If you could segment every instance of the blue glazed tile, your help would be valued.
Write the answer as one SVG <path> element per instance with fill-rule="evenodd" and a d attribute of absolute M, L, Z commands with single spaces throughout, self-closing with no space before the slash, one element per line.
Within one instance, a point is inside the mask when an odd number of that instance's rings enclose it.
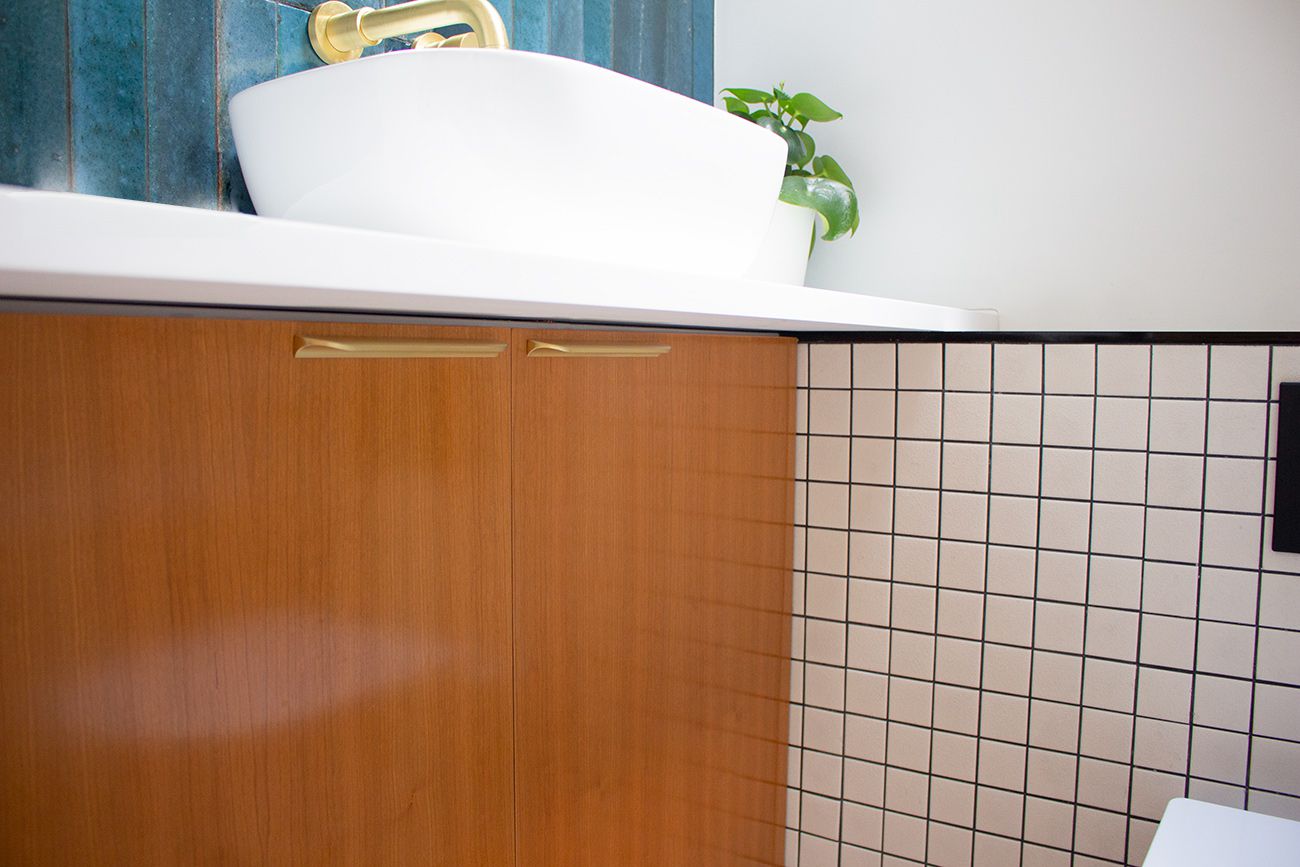
<path fill-rule="evenodd" d="M 643 7 L 642 0 L 611 0 L 611 68 L 634 77 L 640 77 L 641 63 L 641 35 L 643 20 Z"/>
<path fill-rule="evenodd" d="M 692 93 L 694 59 L 692 34 L 693 26 L 693 0 L 662 0 L 665 11 L 665 23 L 662 35 L 662 55 L 663 59 L 662 86 L 688 96 Z"/>
<path fill-rule="evenodd" d="M 661 86 L 664 82 L 664 42 L 667 23 L 665 0 L 613 0 L 612 24 L 613 34 L 612 67 L 616 70 Z"/>
<path fill-rule="evenodd" d="M 715 103 L 713 74 L 714 68 L 714 0 L 694 0 L 692 36 L 693 50 L 693 94 L 696 99 L 711 105 Z"/>
<path fill-rule="evenodd" d="M 67 8 L 65 0 L 50 0 L 31 4 L 0 4 L 0 182 L 56 190 L 70 189 L 69 68 L 69 49 L 67 39 Z"/>
<path fill-rule="evenodd" d="M 583 9 L 583 57 L 587 62 L 609 68 L 612 63 L 611 19 L 612 11 L 612 0 L 584 0 Z"/>
<path fill-rule="evenodd" d="M 253 206 L 241 173 L 229 120 L 228 106 L 231 96 L 247 88 L 275 77 L 277 57 L 276 6 L 267 0 L 222 0 L 217 30 L 219 147 L 219 205 L 222 209 L 254 212 Z"/>
<path fill-rule="evenodd" d="M 277 34 L 276 75 L 280 76 L 326 65 L 312 49 L 307 33 L 307 22 L 309 13 L 300 9 L 278 5 L 276 9 L 277 19 Z"/>
<path fill-rule="evenodd" d="M 78 192 L 132 199 L 146 198 L 144 31 L 143 10 L 139 0 L 70 0 L 70 16 L 73 185 Z"/>
<path fill-rule="evenodd" d="M 512 46 L 517 49 L 539 52 L 546 52 L 549 47 L 550 14 L 549 0 L 516 0 L 514 11 L 514 31 L 512 35 Z"/>
<path fill-rule="evenodd" d="M 550 17 L 549 53 L 570 58 L 582 59 L 584 55 L 584 0 L 550 0 L 549 19 Z"/>
<path fill-rule="evenodd" d="M 643 10 L 643 21 L 641 34 L 642 44 L 642 56 L 640 78 L 651 83 L 663 86 L 665 82 L 665 43 L 667 32 L 667 0 L 642 0 Z"/>
<path fill-rule="evenodd" d="M 212 0 L 165 0 L 148 4 L 146 15 L 147 100 L 147 196 L 152 201 L 212 208 L 217 207 L 217 165 L 215 41 Z"/>

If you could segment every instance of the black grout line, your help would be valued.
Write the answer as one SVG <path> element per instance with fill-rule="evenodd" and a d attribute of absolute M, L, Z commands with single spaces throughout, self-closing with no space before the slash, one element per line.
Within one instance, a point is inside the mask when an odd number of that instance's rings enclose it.
<path fill-rule="evenodd" d="M 1083 597 L 1084 601 L 1082 623 L 1082 645 L 1084 657 L 1080 664 L 1080 709 L 1075 730 L 1076 757 L 1073 802 L 1078 805 L 1082 759 L 1082 703 L 1087 684 L 1088 615 L 1090 608 L 1086 603 L 1091 594 L 1091 582 L 1092 562 L 1090 556 L 1085 562 Z M 1090 440 L 1093 445 L 1092 457 L 1089 464 L 1088 549 L 1092 550 L 1094 531 L 1094 508 L 1096 504 L 1096 472 L 1097 398 L 1094 394 L 1092 402 L 1092 428 Z M 1092 345 L 1094 392 L 1100 380 L 1100 353 L 1097 346 Z M 1076 805 L 1076 819 L 1071 828 L 1071 851 L 1077 849 L 1077 809 Z M 1139 632 L 1141 614 L 1137 614 Z M 1152 371 L 1148 370 L 1148 377 L 1150 381 Z M 1129 783 L 1131 789 L 1131 768 Z"/>
<path fill-rule="evenodd" d="M 1141 662 L 1135 659 L 1126 659 L 1074 651 L 1064 651 L 991 641 L 984 641 L 985 646 L 997 647 L 1030 652 L 1046 652 L 1057 656 L 1083 660 L 1092 659 L 1145 669 L 1181 674 L 1203 674 L 1224 680 L 1287 688 L 1300 688 L 1300 684 L 1283 681 L 1256 679 L 1247 676 L 1213 671 L 1194 671 L 1193 668 Z M 956 635 L 938 635 L 918 630 L 899 627 L 889 627 L 878 624 L 854 624 L 877 629 L 888 629 L 908 635 L 973 641 L 968 637 Z M 844 668 L 848 671 L 871 674 L 886 675 L 885 671 L 830 664 L 816 660 L 807 660 L 811 664 L 832 668 Z M 1076 702 L 1069 702 L 1034 695 L 1035 700 L 1050 701 L 1060 704 L 1084 706 L 1104 710 L 1108 708 Z M 938 685 L 972 688 L 969 684 L 952 681 L 935 680 Z M 988 689 L 996 694 L 1020 697 L 1029 697 L 1027 693 L 1020 693 Z M 924 679 L 895 673 L 895 677 L 922 682 L 931 682 Z M 810 618 L 821 622 L 838 624 L 840 622 L 819 618 Z M 1276 631 L 1293 634 L 1300 630 L 1289 629 Z M 1225 625 L 1244 626 L 1249 625 L 1232 623 Z M 1148 717 L 1144 718 L 1157 719 L 1161 717 Z M 927 585 L 908 585 L 922 587 Z"/>
<path fill-rule="evenodd" d="M 1192 627 L 1192 659 L 1191 664 L 1188 719 L 1186 743 L 1186 773 L 1184 783 L 1184 797 L 1191 797 L 1193 748 L 1195 730 L 1196 686 L 1198 679 L 1200 660 L 1199 650 L 1203 588 L 1206 534 L 1204 511 L 1208 501 L 1209 439 L 1209 398 L 1214 357 L 1213 347 L 1206 347 L 1206 403 L 1205 410 L 1207 422 L 1204 433 L 1204 448 L 1207 456 L 1203 458 L 1201 470 L 1201 498 L 1202 514 L 1200 524 L 1200 537 L 1198 549 L 1195 588 L 1196 597 Z"/>
<path fill-rule="evenodd" d="M 1141 670 L 1143 627 L 1140 614 L 1139 619 L 1135 657 L 1138 662 L 1133 668 L 1132 709 L 1130 713 L 1130 737 L 1128 765 L 1130 782 L 1126 799 L 1126 814 L 1131 817 L 1133 813 L 1133 787 L 1132 783 L 1135 765 L 1137 736 L 1137 712 Z M 1141 539 L 1142 557 L 1138 580 L 1138 603 L 1140 607 L 1145 596 L 1145 584 L 1147 544 L 1147 526 L 1150 508 L 1144 505 Z M 1144 480 L 1144 503 L 1150 499 L 1151 431 L 1152 402 L 1148 402 L 1146 425 L 1146 472 Z M 1131 839 L 1131 821 L 1125 823 L 1124 836 L 1124 855 L 1127 862 Z M 1202 436 L 1208 436 L 1208 416 Z M 1150 390 L 1151 375 L 1148 371 L 1148 390 Z M 1207 396 L 1209 388 L 1207 372 L 1206 385 Z"/>
<path fill-rule="evenodd" d="M 803 528 L 802 561 L 799 566 L 803 573 L 801 614 L 803 621 L 801 658 L 799 663 L 800 677 L 800 697 L 806 700 L 807 676 L 807 655 L 808 545 L 808 529 Z M 805 760 L 806 713 L 801 709 L 800 715 L 798 784 L 800 793 L 796 800 L 798 815 L 797 823 L 800 830 L 796 837 L 796 862 L 802 861 L 803 791 Z M 806 425 L 811 408 L 809 396 L 805 393 L 797 398 L 804 402 L 804 417 Z M 805 367 L 807 378 L 811 381 L 812 346 L 806 349 L 808 359 Z M 805 480 L 805 493 L 803 506 L 805 522 L 807 520 L 809 505 L 808 499 L 810 492 Z M 807 474 L 808 450 L 805 448 L 805 477 Z"/>
<path fill-rule="evenodd" d="M 1031 648 L 1029 658 L 1027 694 L 1028 704 L 1026 712 L 1026 740 L 1032 720 L 1033 676 L 1037 642 L 1037 603 L 1039 592 L 1040 564 L 1041 556 L 1034 556 L 1032 604 L 1030 611 L 1030 636 Z M 1038 507 L 1035 513 L 1034 549 L 1041 553 L 1043 461 L 1043 448 L 1042 443 L 1045 426 L 1045 415 L 1040 402 L 1039 413 L 1038 478 Z M 1023 789 L 1025 793 L 1021 805 L 1021 827 L 1020 856 L 1023 863 L 1025 851 L 1025 839 L 1029 798 L 1029 756 L 1027 745 L 1024 752 Z M 1045 345 L 1040 353 L 1040 391 L 1045 388 Z M 1074 823 L 1072 814 L 1072 828 Z"/>
<path fill-rule="evenodd" d="M 940 344 L 939 350 L 940 398 L 939 415 L 938 496 L 936 522 L 936 537 L 943 538 L 944 458 L 944 435 L 946 416 L 947 344 Z M 929 824 L 933 811 L 934 721 L 934 691 L 931 687 L 929 713 L 926 773 L 926 800 L 927 814 L 923 853 L 925 862 L 929 863 Z M 940 586 L 940 568 L 942 553 L 942 543 L 936 545 L 934 573 L 934 609 L 931 620 L 935 636 L 939 634 Z M 938 638 L 936 637 L 931 659 L 931 681 L 937 681 L 938 649 Z M 891 678 L 890 685 L 891 691 L 893 683 Z"/>
<path fill-rule="evenodd" d="M 893 637 L 893 616 L 894 586 L 896 580 L 894 556 L 897 507 L 897 470 L 898 460 L 896 441 L 891 451 L 892 468 L 891 473 L 891 502 L 889 552 L 889 576 L 890 588 L 887 617 L 889 626 L 885 665 L 887 672 L 892 672 L 894 644 Z M 891 673 L 885 673 L 885 721 L 882 742 L 882 760 L 880 799 L 881 821 L 881 850 L 885 849 L 885 835 L 888 783 L 889 736 L 890 728 L 888 720 L 891 715 Z M 894 373 L 894 429 L 897 434 L 898 423 L 901 347 L 895 344 L 893 353 Z"/>
<path fill-rule="evenodd" d="M 985 539 L 983 549 L 982 590 L 980 636 L 980 665 L 975 696 L 976 710 L 974 746 L 975 752 L 975 763 L 973 768 L 971 822 L 973 827 L 978 827 L 980 761 L 979 736 L 983 727 L 983 698 L 985 694 L 985 661 L 987 648 L 988 592 L 989 538 L 991 534 L 992 510 L 986 502 L 985 515 Z M 995 391 L 997 384 L 994 346 L 989 347 L 989 378 L 990 392 Z M 993 405 L 990 397 L 987 428 L 990 443 L 993 438 Z M 987 466 L 987 487 L 992 488 L 992 447 L 990 445 Z M 971 844 L 973 861 L 976 838 L 973 831 Z M 1028 740 L 1028 720 L 1026 716 L 1026 737 Z"/>
<path fill-rule="evenodd" d="M 816 392 L 837 393 L 849 392 L 891 394 L 896 391 L 902 394 L 917 394 L 977 396 L 997 395 L 1035 397 L 1041 397 L 1045 401 L 1054 398 L 1069 398 L 1093 400 L 1154 401 L 1190 404 L 1202 403 L 1208 401 L 1217 404 L 1254 404 L 1277 403 L 1277 399 L 1270 396 L 1244 398 L 1203 395 L 1198 396 L 1147 394 L 1115 393 L 1061 392 L 1012 390 L 908 388 L 870 387 L 818 386 L 796 386 L 799 390 Z"/>
<path fill-rule="evenodd" d="M 894 765 L 849 757 L 849 760 L 878 767 L 882 769 L 891 769 L 930 776 L 944 781 L 974 785 L 1012 795 L 1022 795 L 1062 805 L 1075 805 L 1075 801 L 1050 795 L 1027 792 L 990 783 L 980 783 L 973 779 L 944 774 L 923 772 L 907 766 Z M 1085 808 L 1118 816 L 1130 817 L 1144 821 L 1156 822 L 1160 817 L 1149 817 L 1110 807 L 1082 804 Z M 1161 768 L 1134 764 L 1131 769 L 1180 780 L 1183 775 Z M 1246 789 L 1241 784 L 1200 776 L 1193 776 L 1193 780 L 1238 789 Z M 1252 792 L 1295 799 L 1295 795 L 1280 790 L 1252 788 Z M 1124 762 L 1090 756 L 1080 756 L 1082 758 L 1118 766 L 1127 766 Z M 835 799 L 820 792 L 796 788 L 795 791 L 829 800 Z M 845 798 L 846 803 L 885 811 L 876 805 Z M 898 808 L 887 811 L 919 818 L 927 818 Z M 975 824 L 968 826 L 934 820 L 953 827 L 981 829 Z M 814 751 L 832 758 L 836 757 L 834 753 Z M 1055 754 L 1069 756 L 1074 754 L 1055 750 Z M 1002 740 L 995 743 L 1007 743 Z"/>
<path fill-rule="evenodd" d="M 1262 579 L 1256 584 L 1256 596 L 1252 674 L 1253 685 L 1250 692 L 1249 714 L 1248 718 L 1250 733 L 1247 738 L 1246 765 L 1243 787 L 1244 791 L 1244 806 L 1249 809 L 1251 798 L 1251 783 L 1254 743 L 1256 738 L 1255 729 L 1256 696 L 1259 684 L 1258 673 L 1261 603 Z M 1269 452 L 1269 433 L 1273 405 L 1271 402 L 1266 410 L 1265 429 L 1265 455 Z M 1270 346 L 1268 358 L 1268 392 L 1271 398 L 1272 392 L 1274 351 Z M 1267 541 L 1263 522 L 1261 522 L 1259 549 L 1259 567 L 1263 568 L 1263 554 Z M 1266 506 L 1267 484 L 1265 480 L 1261 506 Z"/>
<path fill-rule="evenodd" d="M 1063 548 L 1041 547 L 1025 544 L 997 541 L 988 544 L 993 548 L 1095 557 L 1161 565 L 1189 566 L 1196 567 L 1196 563 L 1186 560 L 1170 560 L 1131 554 L 1104 552 L 1088 552 Z M 978 540 L 955 539 L 937 539 L 936 537 L 902 533 L 888 533 L 876 531 L 853 531 L 842 528 L 830 528 L 814 526 L 809 528 L 825 531 L 889 536 L 920 541 L 949 542 L 968 544 L 982 544 Z M 1229 571 L 1257 571 L 1256 568 L 1224 563 L 1206 563 L 1205 567 Z M 1260 569 L 1259 571 L 1282 575 L 1300 575 L 1300 570 Z M 1246 515 L 1246 517 L 1258 517 L 1262 519 L 1269 516 Z M 856 578 L 870 578 L 870 576 L 850 575 Z M 1186 617 L 1188 615 L 1161 615 L 1165 616 Z M 1164 511 L 1156 506 L 1151 508 L 1156 511 Z M 919 582 L 905 582 L 909 584 L 919 584 Z M 1023 499 L 1038 499 L 1031 497 Z"/>
<path fill-rule="evenodd" d="M 845 668 L 842 693 L 840 754 L 840 803 L 838 811 L 836 865 L 842 865 L 843 858 L 844 818 L 844 801 L 847 767 L 845 759 L 847 750 L 848 694 L 848 656 L 850 625 L 849 609 L 851 584 L 849 563 L 851 558 L 850 538 L 845 539 L 844 609 L 844 644 Z M 845 523 L 851 527 L 853 521 L 852 486 L 846 493 Z M 856 375 L 852 347 L 848 351 L 849 384 L 852 388 Z M 849 401 L 849 424 L 851 433 L 854 417 L 854 393 L 850 390 Z M 852 448 L 849 449 L 847 471 L 849 479 L 853 479 Z"/>
<path fill-rule="evenodd" d="M 1005 440 L 980 440 L 949 438 L 947 443 L 995 447 L 1000 448 L 1047 449 L 1084 452 L 1107 452 L 1164 457 L 1200 458 L 1266 461 L 1276 460 L 1275 456 L 1266 458 L 1264 453 L 1245 453 L 1211 452 L 1207 455 L 1200 451 L 1182 451 L 1107 445 L 1094 447 L 1065 443 L 1039 443 Z M 814 440 L 877 440 L 900 443 L 940 443 L 936 437 L 905 436 L 885 437 L 874 435 L 858 435 L 845 433 L 812 432 L 805 435 Z M 996 495 L 1014 496 L 1015 492 L 990 491 Z M 886 484 L 882 482 L 857 482 L 861 484 Z M 808 481 L 836 481 L 812 478 Z M 1117 500 L 1117 504 L 1128 504 Z"/>
<path fill-rule="evenodd" d="M 1045 495 L 1041 499 L 1052 502 L 1098 505 L 1145 507 L 1161 511 L 1217 514 L 1249 517 L 1272 516 L 1270 511 L 1261 512 L 1210 508 L 1203 505 L 1183 506 L 1125 500 L 1093 499 L 1055 495 Z M 1037 495 L 1014 492 L 1000 492 L 963 488 L 938 488 L 929 486 L 901 484 L 887 485 L 881 482 L 859 482 L 813 479 L 808 484 L 828 486 L 867 487 L 883 488 L 890 487 L 908 491 L 959 494 L 989 499 L 995 497 L 1025 500 L 1040 499 Z M 1260 464 L 1262 469 L 1273 459 L 1183 454 L 1176 456 L 1202 460 L 1207 464 L 1209 460 L 1249 461 Z M 834 530 L 852 530 L 856 532 L 886 532 L 862 528 L 826 526 L 808 524 L 812 528 Z M 985 446 L 987 443 L 968 443 L 934 440 L 936 446 L 957 445 Z M 946 541 L 961 541 L 982 544 L 986 539 L 966 539 L 951 537 Z M 1081 447 L 1072 450 L 1081 452 L 1110 450 L 1090 450 Z M 1044 447 L 1042 451 L 1047 452 L 1057 447 Z M 1138 451 L 1130 451 L 1125 454 L 1145 454 Z M 1248 570 L 1256 567 L 1231 567 Z M 1081 550 L 1076 553 L 1088 553 Z"/>
<path fill-rule="evenodd" d="M 1078 748 L 1071 750 L 1031 743 L 1027 735 L 1024 741 L 988 736 L 978 736 L 967 731 L 934 725 L 933 731 L 971 738 L 981 737 L 993 742 L 1014 746 L 1026 746 L 1046 752 L 1070 756 L 1079 756 L 1119 764 L 1118 760 L 1085 752 Z M 1092 710 L 1124 716 L 1135 716 L 1139 719 L 1182 725 L 1191 725 L 1191 721 L 1139 714 L 1102 707 L 1061 701 L 1055 699 L 1036 697 L 1031 700 L 1042 705 L 1051 705 L 1080 710 Z M 926 728 L 919 723 L 848 711 L 844 716 L 883 722 L 892 722 L 916 728 Z M 1250 735 L 1249 730 L 1199 724 L 1195 727 L 1229 734 Z M 805 703 L 792 703 L 796 706 L 818 711 L 840 713 L 838 708 Z M 984 689 L 986 694 L 1027 700 L 1029 696 L 997 690 Z M 1300 746 L 1300 738 L 1259 735 L 1267 739 Z M 972 692 L 979 691 L 977 687 L 966 686 L 950 683 L 935 683 L 934 686 L 958 687 Z M 923 679 L 897 676 L 901 680 L 928 685 L 930 682 Z M 826 751 L 809 747 L 809 751 L 832 755 Z M 858 756 L 847 756 L 858 761 L 874 761 Z M 879 672 L 863 672 L 881 676 Z M 1163 768 L 1164 773 L 1175 773 Z"/>
<path fill-rule="evenodd" d="M 1047 596 L 1040 596 L 1041 601 L 1073 608 L 1087 608 L 1191 622 L 1199 619 L 1193 614 L 1178 614 L 1156 609 L 1143 610 L 1139 608 Z M 941 588 L 954 593 L 980 596 L 1006 600 L 1031 600 L 1028 596 L 998 591 L 982 591 L 951 587 Z M 1210 566 L 1206 568 L 1224 572 L 1233 572 L 1248 575 L 1276 575 L 1291 578 L 1297 576 L 1292 573 L 1266 572 L 1260 570 Z M 1226 625 L 1249 626 L 1256 625 L 1247 620 L 1228 620 L 1202 615 L 1199 620 L 1203 622 Z M 899 627 L 901 631 L 936 635 L 952 638 L 971 638 L 966 635 L 954 632 L 944 632 L 926 633 L 922 630 Z M 1132 662 L 1137 660 L 1098 652 L 1083 654 L 1123 662 Z M 1019 644 L 1014 642 L 989 639 L 989 643 L 1009 647 L 1030 648 L 1033 644 Z M 1289 633 L 1300 632 L 1300 626 L 1263 626 L 1270 630 Z M 851 576 L 851 580 L 867 583 L 890 583 L 884 579 Z M 854 620 L 850 617 L 850 623 L 871 626 L 889 626 L 879 622 Z M 934 585 L 912 582 L 900 582 L 911 587 L 926 587 Z M 808 615 L 809 619 L 840 622 L 836 619 L 821 617 L 817 615 Z M 807 574 L 825 577 L 840 577 L 812 570 Z M 1192 671 L 1191 667 L 1180 669 L 1175 666 L 1162 666 L 1173 670 Z M 1193 565 L 1185 563 L 1170 563 L 1180 567 Z M 1147 561 L 1161 565 L 1167 561 Z M 1085 574 L 1091 569 L 1090 565 L 1085 565 Z M 1047 551 L 1043 553 L 1074 553 Z M 1053 651 L 1070 654 L 1071 651 Z"/>

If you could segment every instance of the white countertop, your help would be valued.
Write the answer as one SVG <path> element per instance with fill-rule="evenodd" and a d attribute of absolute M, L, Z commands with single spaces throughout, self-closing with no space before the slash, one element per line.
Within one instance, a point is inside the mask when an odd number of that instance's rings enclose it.
<path fill-rule="evenodd" d="M 317 225 L 198 209 L 0 186 L 0 297 L 403 314 L 795 332 L 880 330 L 991 331 L 999 327 L 996 313 L 747 280 L 664 272 L 470 246 L 419 237 Z"/>

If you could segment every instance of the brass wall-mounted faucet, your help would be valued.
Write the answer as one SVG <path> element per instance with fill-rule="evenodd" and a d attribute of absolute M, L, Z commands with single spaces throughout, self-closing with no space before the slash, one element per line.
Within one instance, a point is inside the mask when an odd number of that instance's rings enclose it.
<path fill-rule="evenodd" d="M 314 8 L 308 20 L 308 33 L 311 44 L 319 57 L 329 64 L 359 58 L 364 48 L 378 44 L 382 39 L 412 34 L 457 24 L 469 25 L 471 33 L 445 38 L 435 33 L 426 33 L 413 41 L 414 48 L 455 47 L 509 48 L 508 36 L 502 19 L 489 0 L 414 0 L 378 10 L 365 7 L 354 9 L 339 0 L 330 0 Z"/>

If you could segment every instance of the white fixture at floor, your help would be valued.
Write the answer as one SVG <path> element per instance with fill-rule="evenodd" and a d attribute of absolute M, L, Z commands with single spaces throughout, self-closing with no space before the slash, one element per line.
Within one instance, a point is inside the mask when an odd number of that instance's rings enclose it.
<path fill-rule="evenodd" d="M 1300 863 L 1300 822 L 1192 800 L 1179 798 L 1169 801 L 1142 867 L 1294 867 Z"/>
<path fill-rule="evenodd" d="M 512 50 L 442 49 L 393 52 L 298 73 L 257 85 L 232 98 L 231 118 L 242 170 L 259 215 L 412 234 L 496 248 L 724 276 L 740 276 L 757 253 L 781 185 L 787 146 L 770 132 L 687 97 L 596 66 L 564 58 Z M 418 261 L 409 267 L 437 269 L 437 261 Z"/>

